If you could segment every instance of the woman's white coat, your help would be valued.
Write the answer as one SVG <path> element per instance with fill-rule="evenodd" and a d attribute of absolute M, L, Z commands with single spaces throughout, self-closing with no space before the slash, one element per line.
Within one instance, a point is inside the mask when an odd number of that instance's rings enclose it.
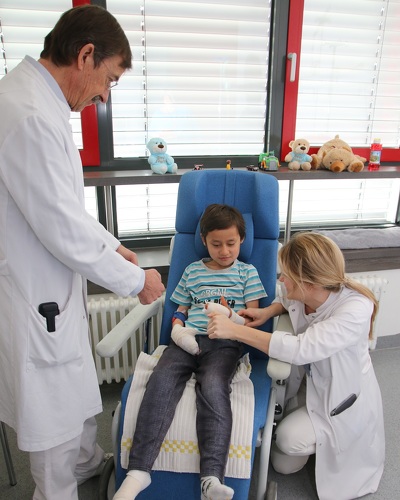
<path fill-rule="evenodd" d="M 368 335 L 373 304 L 365 297 L 347 288 L 343 288 L 339 293 L 331 293 L 326 302 L 313 314 L 305 315 L 304 304 L 298 301 L 280 300 L 289 313 L 296 336 L 278 331 L 272 335 L 269 353 L 272 357 L 298 365 L 305 365 L 307 373 L 307 385 L 306 406 L 316 434 L 316 481 L 319 498 L 323 500 L 349 500 L 376 491 L 383 471 L 385 451 L 384 427 L 381 395 L 368 351 Z M 352 406 L 339 415 L 331 416 L 330 412 L 352 393 L 356 394 L 357 400 Z"/>
<path fill-rule="evenodd" d="M 0 103 L 2 111 L 0 122 L 0 325 L 0 419 L 17 430 L 19 447 L 27 452 L 47 449 L 72 439 L 81 433 L 84 420 L 103 410 L 89 341 L 86 302 L 86 278 L 121 295 L 129 295 L 143 283 L 143 271 L 127 261 L 116 252 L 119 242 L 85 211 L 82 167 L 79 153 L 73 141 L 69 122 L 70 110 L 62 94 L 56 92 L 34 65 L 25 59 L 0 82 Z M 60 309 L 54 334 L 47 331 L 45 318 L 38 313 L 38 305 L 45 302 L 56 302 Z"/>

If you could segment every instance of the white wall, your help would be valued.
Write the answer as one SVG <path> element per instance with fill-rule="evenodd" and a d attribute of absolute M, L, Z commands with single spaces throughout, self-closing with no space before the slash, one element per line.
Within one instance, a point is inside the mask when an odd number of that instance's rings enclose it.
<path fill-rule="evenodd" d="M 378 337 L 383 336 L 399 334 L 400 332 L 400 269 L 389 270 L 354 273 L 349 273 L 349 276 L 377 276 L 387 279 L 388 283 L 384 294 L 380 301 L 379 311 L 375 326 L 375 332 Z"/>

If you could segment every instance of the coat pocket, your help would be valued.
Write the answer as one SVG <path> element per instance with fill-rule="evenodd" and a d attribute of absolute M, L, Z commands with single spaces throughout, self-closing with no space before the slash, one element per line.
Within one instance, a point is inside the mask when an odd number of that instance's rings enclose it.
<path fill-rule="evenodd" d="M 331 422 L 339 452 L 344 452 L 352 446 L 357 439 L 361 437 L 365 430 L 367 423 L 368 414 L 366 406 L 363 402 L 363 396 L 360 394 L 354 403 L 348 408 L 341 413 L 330 417 Z"/>
<path fill-rule="evenodd" d="M 73 285 L 71 294 L 65 308 L 55 318 L 55 332 L 48 332 L 46 320 L 34 307 L 30 307 L 30 313 L 28 347 L 28 364 L 32 365 L 36 368 L 42 368 L 65 364 L 73 361 L 78 360 L 82 357 L 82 335 L 87 334 L 87 324 L 85 311 L 83 302 L 81 286 L 78 285 L 79 280 L 75 279 Z"/>

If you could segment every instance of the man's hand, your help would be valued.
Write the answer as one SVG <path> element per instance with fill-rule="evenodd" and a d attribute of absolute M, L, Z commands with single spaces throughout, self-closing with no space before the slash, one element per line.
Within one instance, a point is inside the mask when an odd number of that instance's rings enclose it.
<path fill-rule="evenodd" d="M 149 304 L 161 296 L 165 289 L 164 285 L 162 283 L 161 276 L 156 269 L 145 270 L 145 281 L 144 286 L 142 290 L 138 295 L 139 300 L 143 304 Z"/>
<path fill-rule="evenodd" d="M 129 249 L 122 245 L 120 245 L 117 249 L 116 251 L 120 254 L 128 261 L 136 265 L 138 265 L 138 261 L 137 254 Z"/>

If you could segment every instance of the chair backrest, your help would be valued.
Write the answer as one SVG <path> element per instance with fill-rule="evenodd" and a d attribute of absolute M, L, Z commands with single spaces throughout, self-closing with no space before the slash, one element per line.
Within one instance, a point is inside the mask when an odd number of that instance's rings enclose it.
<path fill-rule="evenodd" d="M 246 224 L 246 238 L 242 245 L 239 260 L 253 264 L 257 270 L 268 296 L 260 302 L 262 307 L 269 305 L 275 296 L 279 226 L 278 199 L 278 183 L 275 177 L 265 173 L 257 172 L 220 169 L 211 169 L 189 172 L 183 175 L 179 184 L 176 218 L 176 233 L 171 258 L 160 338 L 161 344 L 169 344 L 172 314 L 178 306 L 169 299 L 188 264 L 209 255 L 201 241 L 199 229 L 199 221 L 206 207 L 213 203 L 224 203 L 235 207 L 243 214 Z M 261 329 L 271 331 L 273 322 L 267 322 Z M 259 355 L 258 351 L 252 355 Z"/>

